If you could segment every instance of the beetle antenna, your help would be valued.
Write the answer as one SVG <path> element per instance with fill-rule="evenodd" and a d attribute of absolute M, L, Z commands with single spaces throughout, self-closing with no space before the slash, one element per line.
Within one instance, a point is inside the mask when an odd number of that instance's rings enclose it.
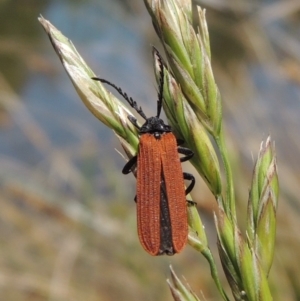
<path fill-rule="evenodd" d="M 155 54 L 157 55 L 160 69 L 159 76 L 160 76 L 159 81 L 159 90 L 158 94 L 157 109 L 157 117 L 159 117 L 161 112 L 163 97 L 164 78 L 164 67 L 162 58 L 160 54 L 156 48 L 154 48 Z"/>
<path fill-rule="evenodd" d="M 99 81 L 103 83 L 105 83 L 111 86 L 116 89 L 119 94 L 127 101 L 132 108 L 136 110 L 136 111 L 140 116 L 146 120 L 147 120 L 147 118 L 141 107 L 138 107 L 137 103 L 131 98 L 133 97 L 128 97 L 127 93 L 123 92 L 121 88 L 108 81 L 107 80 L 96 77 L 92 77 L 93 80 Z"/>

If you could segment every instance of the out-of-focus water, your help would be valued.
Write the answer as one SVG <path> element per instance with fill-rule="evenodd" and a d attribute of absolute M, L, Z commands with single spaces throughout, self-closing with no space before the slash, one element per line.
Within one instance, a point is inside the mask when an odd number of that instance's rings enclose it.
<path fill-rule="evenodd" d="M 78 2 L 66 1 L 44 1 L 42 6 L 39 1 L 31 1 L 24 8 L 21 1 L 2 3 L 2 29 L 4 42 L 0 56 L 2 74 L 24 107 L 25 115 L 15 110 L 11 111 L 14 122 L 9 126 L 3 127 L 0 133 L 0 152 L 34 164 L 41 160 L 42 154 L 24 133 L 24 125 L 27 121 L 26 116 L 44 131 L 50 145 L 59 146 L 71 145 L 84 136 L 88 136 L 105 141 L 113 135 L 84 108 L 37 20 L 40 13 L 71 39 L 81 54 L 97 74 L 116 83 L 136 99 L 142 102 L 146 102 L 150 112 L 155 108 L 155 87 L 151 67 L 151 46 L 147 35 L 151 30 L 151 22 L 146 10 L 140 3 L 134 7 L 131 1 L 131 11 L 124 3 L 116 1 L 91 1 Z M 230 127 L 242 136 L 254 130 L 251 124 L 252 117 L 261 130 L 261 133 L 253 133 L 253 137 L 259 140 L 269 133 L 277 139 L 284 139 L 284 146 L 288 143 L 287 139 L 289 135 L 277 136 L 277 127 L 288 133 L 290 127 L 300 126 L 297 112 L 299 108 L 299 85 L 292 81 L 285 80 L 271 64 L 264 66 L 253 62 L 248 64 L 249 85 L 253 85 L 256 95 L 237 95 L 224 98 L 225 108 L 230 106 L 231 98 L 241 98 L 235 105 L 237 115 L 242 116 L 246 106 L 249 113 L 243 118 L 237 118 L 239 126 L 231 119 L 226 120 Z M 266 37 L 273 43 L 274 29 L 286 27 L 285 23 L 277 19 L 266 24 Z M 276 53 L 284 50 L 278 46 L 273 49 Z M 225 59 L 226 55 L 226 40 L 223 40 Z M 214 36 L 212 36 L 212 46 L 216 45 Z M 219 49 L 212 49 L 212 53 L 218 53 Z M 210 14 L 208 10 L 208 22 Z M 213 61 L 219 60 L 213 57 Z M 5 10 L 10 12 L 5 14 Z"/>
<path fill-rule="evenodd" d="M 81 102 L 37 19 L 40 13 L 49 20 L 67 36 L 71 39 L 83 57 L 98 74 L 117 83 L 135 97 L 144 101 L 149 97 L 149 91 L 153 90 L 155 96 L 154 81 L 149 78 L 149 71 L 145 69 L 150 65 L 150 49 L 147 63 L 143 57 L 143 51 L 145 40 L 138 26 L 134 26 L 131 14 L 119 3 L 115 1 L 85 1 L 73 3 L 72 1 L 49 1 L 38 11 L 32 3 L 30 20 L 15 26 L 15 35 L 5 37 L 20 48 L 24 46 L 30 54 L 31 64 L 25 56 L 15 60 L 15 64 L 6 65 L 6 69 L 1 69 L 2 74 L 5 78 L 8 70 L 13 69 L 15 73 L 22 72 L 22 83 L 16 83 L 15 78 L 10 76 L 6 78 L 26 112 L 25 116 L 18 110 L 12 110 L 12 118 L 16 119 L 13 125 L 2 129 L 0 136 L 0 151 L 6 155 L 15 156 L 20 160 L 29 162 L 33 164 L 38 163 L 42 155 L 24 133 L 24 124 L 28 122 L 27 117 L 36 125 L 41 127 L 47 137 L 50 146 L 69 146 L 84 137 L 101 137 L 101 141 L 107 141 L 112 134 L 85 109 Z M 28 29 L 25 36 L 20 33 L 26 26 L 33 28 L 35 33 L 34 38 Z M 3 53 L 2 56 L 9 56 L 9 53 Z M 12 58 L 16 56 L 15 52 L 11 54 Z M 147 13 L 144 8 L 143 14 Z"/>

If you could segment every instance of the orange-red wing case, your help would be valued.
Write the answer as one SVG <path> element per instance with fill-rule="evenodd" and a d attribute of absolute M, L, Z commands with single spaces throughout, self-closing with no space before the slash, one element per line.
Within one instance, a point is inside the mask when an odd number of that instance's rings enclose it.
<path fill-rule="evenodd" d="M 187 216 L 186 199 L 184 182 L 182 169 L 180 160 L 177 149 L 177 144 L 175 136 L 171 133 L 166 133 L 162 138 L 160 143 L 163 173 L 166 189 L 171 225 L 174 253 L 179 253 L 183 248 L 187 242 L 188 230 Z"/>
<path fill-rule="evenodd" d="M 137 215 L 138 235 L 141 243 L 145 250 L 152 255 L 158 255 L 160 248 L 160 192 L 161 170 L 160 145 L 160 140 L 158 140 L 151 134 L 143 134 L 140 139 L 137 163 Z"/>
<path fill-rule="evenodd" d="M 183 174 L 177 148 L 176 137 L 171 133 L 164 133 L 158 140 L 151 134 L 143 134 L 140 139 L 139 149 L 137 163 L 137 205 L 138 233 L 140 241 L 145 250 L 152 255 L 166 254 L 170 255 L 180 252 L 186 244 L 188 232 L 186 201 Z M 168 210 L 170 225 L 165 225 L 167 229 L 161 229 L 162 225 L 162 214 L 166 214 L 166 212 L 161 213 L 162 207 L 161 208 L 162 197 L 166 198 Z M 172 242 L 168 242 L 161 241 L 162 236 L 172 240 Z M 171 233 L 171 238 L 164 234 Z M 166 191 L 161 192 L 162 186 Z M 171 244 L 171 248 L 167 247 Z"/>

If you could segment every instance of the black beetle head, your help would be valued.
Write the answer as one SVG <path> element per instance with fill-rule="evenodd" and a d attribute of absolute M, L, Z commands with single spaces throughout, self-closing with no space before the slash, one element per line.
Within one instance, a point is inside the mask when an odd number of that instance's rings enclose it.
<path fill-rule="evenodd" d="M 145 120 L 147 121 L 141 126 L 140 131 L 141 134 L 146 133 L 160 133 L 171 132 L 171 128 L 170 126 L 165 124 L 163 120 L 157 117 L 151 117 Z"/>

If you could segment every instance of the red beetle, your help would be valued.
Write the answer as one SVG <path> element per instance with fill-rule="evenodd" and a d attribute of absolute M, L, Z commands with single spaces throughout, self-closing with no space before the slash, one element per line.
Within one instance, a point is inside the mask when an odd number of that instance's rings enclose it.
<path fill-rule="evenodd" d="M 138 151 L 137 155 L 131 158 L 124 167 L 122 171 L 125 175 L 137 168 L 137 189 L 136 194 L 138 234 L 141 244 L 148 253 L 154 256 L 163 254 L 172 255 L 181 251 L 187 242 L 188 230 L 186 200 L 186 195 L 193 189 L 195 182 L 194 176 L 188 173 L 182 172 L 181 162 L 187 161 L 193 156 L 193 152 L 189 149 L 181 146 L 179 142 L 174 135 L 170 126 L 165 124 L 163 120 L 159 118 L 162 106 L 164 78 L 164 66 L 159 52 L 154 47 L 154 51 L 158 58 L 160 66 L 160 77 L 157 110 L 157 115 L 154 117 L 147 118 L 142 109 L 137 107 L 137 103 L 119 88 L 105 79 L 92 78 L 114 87 L 139 114 L 146 122 L 140 127 L 137 123 L 137 119 L 130 115 L 127 117 L 138 130 L 140 135 Z M 186 190 L 183 180 L 190 180 L 191 182 Z M 184 157 L 179 157 L 179 153 L 185 155 Z"/>

